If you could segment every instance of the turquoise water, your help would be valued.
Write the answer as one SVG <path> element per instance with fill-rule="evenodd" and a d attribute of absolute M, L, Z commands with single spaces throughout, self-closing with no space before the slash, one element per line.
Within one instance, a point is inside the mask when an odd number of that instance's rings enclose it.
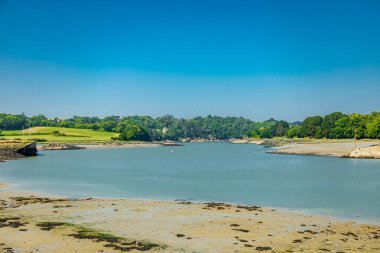
<path fill-rule="evenodd" d="M 363 160 L 326 157 L 267 154 L 268 149 L 254 145 L 236 145 L 225 143 L 202 143 L 200 144 L 187 144 L 182 147 L 173 147 L 61 151 L 50 151 L 40 152 L 41 156 L 0 163 L 0 181 L 8 182 L 17 189 L 45 192 L 73 197 L 112 197 L 158 199 L 164 200 L 185 199 L 196 201 L 220 201 L 234 203 L 258 205 L 298 210 L 306 212 L 380 223 L 380 160 Z"/>

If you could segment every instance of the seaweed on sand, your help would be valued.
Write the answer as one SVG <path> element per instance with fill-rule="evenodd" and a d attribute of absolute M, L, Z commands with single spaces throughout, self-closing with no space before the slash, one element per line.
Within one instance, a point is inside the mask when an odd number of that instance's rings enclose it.
<path fill-rule="evenodd" d="M 134 250 L 141 251 L 148 251 L 154 249 L 164 248 L 166 246 L 153 243 L 146 241 L 138 241 L 125 238 L 117 236 L 111 234 L 98 231 L 88 228 L 80 226 L 65 222 L 46 221 L 44 222 L 40 222 L 36 224 L 42 230 L 50 231 L 50 230 L 58 227 L 67 226 L 72 226 L 74 233 L 68 235 L 78 239 L 88 239 L 98 243 L 108 243 L 103 246 L 105 247 L 112 248 L 119 251 L 126 252 Z"/>
<path fill-rule="evenodd" d="M 44 222 L 40 222 L 35 225 L 39 227 L 40 227 L 41 230 L 49 231 L 54 228 L 62 226 L 71 226 L 72 224 L 64 222 L 57 222 L 51 221 L 48 221 Z"/>

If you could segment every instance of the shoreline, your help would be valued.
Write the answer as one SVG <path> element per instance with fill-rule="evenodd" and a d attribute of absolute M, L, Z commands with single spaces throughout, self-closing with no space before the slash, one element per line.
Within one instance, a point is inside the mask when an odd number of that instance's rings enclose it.
<path fill-rule="evenodd" d="M 250 206 L 254 204 L 239 203 L 235 202 L 205 200 L 181 199 L 161 198 L 127 197 L 108 197 L 102 196 L 92 195 L 77 197 L 71 197 L 67 195 L 63 194 L 55 193 L 50 193 L 46 192 L 27 189 L 17 189 L 11 186 L 12 184 L 0 182 L 0 197 L 2 192 L 7 192 L 16 194 L 18 193 L 31 195 L 36 196 L 45 196 L 53 198 L 65 198 L 70 200 L 83 199 L 89 199 L 87 198 L 102 200 L 114 200 L 137 201 L 153 202 L 176 203 L 185 202 L 193 204 L 200 205 L 208 203 L 220 203 L 233 206 Z M 367 219 L 367 218 L 362 219 L 351 217 L 320 213 L 313 211 L 312 212 L 313 208 L 303 208 L 285 207 L 269 205 L 259 205 L 264 209 L 271 210 L 275 209 L 282 212 L 318 218 L 324 218 L 344 222 L 349 222 L 357 224 L 367 225 L 371 225 L 380 226 L 380 218 L 375 220 L 371 218 Z"/>
<path fill-rule="evenodd" d="M 355 140 L 351 139 L 307 139 L 274 138 L 270 139 L 238 139 L 230 140 L 230 144 L 254 144 L 263 146 L 266 148 L 272 148 L 272 150 L 266 152 L 272 154 L 300 155 L 315 156 L 325 156 L 343 158 L 372 159 L 380 159 L 380 140 L 374 139 L 365 139 L 357 140 L 355 145 Z"/>
<path fill-rule="evenodd" d="M 0 228 L 0 237 L 7 247 L 28 250 L 39 248 L 39 252 L 73 252 L 79 249 L 83 250 L 77 252 L 96 252 L 100 250 L 107 252 L 121 252 L 115 243 L 110 247 L 105 247 L 107 244 L 87 239 L 75 239 L 68 236 L 67 229 L 72 233 L 77 227 L 84 226 L 95 231 L 100 231 L 120 237 L 142 242 L 149 242 L 166 247 L 149 250 L 149 252 L 191 252 L 195 251 L 210 252 L 256 252 L 262 249 L 278 252 L 305 250 L 318 251 L 322 248 L 332 252 L 361 249 L 361 252 L 374 252 L 380 248 L 380 225 L 358 224 L 351 221 L 337 219 L 323 216 L 309 215 L 265 207 L 234 205 L 226 203 L 196 203 L 185 201 L 164 201 L 109 198 L 66 199 L 62 197 L 43 194 L 39 195 L 29 192 L 7 190 L 0 192 L 1 218 L 18 217 L 20 222 L 28 224 L 15 228 L 5 226 Z M 48 231 L 43 231 L 35 224 L 48 221 L 52 223 L 63 222 L 69 224 L 65 227 L 54 228 Z M 62 246 L 61 242 L 70 243 L 69 248 L 65 251 L 60 246 L 51 248 L 47 251 L 43 250 L 57 244 Z M 29 238 L 26 242 L 25 235 Z"/>
<path fill-rule="evenodd" d="M 136 201 L 157 202 L 176 203 L 183 202 L 187 202 L 192 204 L 219 203 L 234 206 L 247 206 L 259 204 L 262 208 L 267 209 L 275 209 L 287 213 L 291 213 L 299 215 L 310 216 L 331 219 L 340 221 L 345 222 L 350 222 L 358 224 L 369 225 L 376 225 L 380 226 L 380 218 L 378 219 L 369 218 L 359 219 L 363 216 L 358 216 L 358 218 L 346 216 L 342 215 L 342 216 L 319 212 L 314 210 L 314 208 L 305 208 L 285 207 L 270 205 L 262 205 L 258 203 L 253 204 L 251 203 L 221 201 L 217 200 L 201 200 L 176 198 L 146 197 L 126 197 L 112 196 L 108 197 L 99 195 L 75 196 L 71 196 L 59 193 L 49 193 L 47 192 L 29 189 L 15 188 L 11 183 L 4 181 L 0 181 L 0 196 L 2 191 L 3 192 L 27 194 L 37 196 L 45 196 L 55 198 L 64 198 L 72 200 L 79 199 L 85 199 L 89 198 L 101 200 L 115 200 Z"/>
<path fill-rule="evenodd" d="M 274 150 L 267 151 L 267 153 L 276 154 L 301 155 L 322 156 L 327 156 L 343 158 L 374 159 L 380 159 L 380 140 L 367 139 L 357 141 L 356 150 L 355 147 L 354 140 L 343 140 L 296 139 L 267 139 L 263 140 L 259 139 L 235 139 L 228 142 L 231 144 L 239 145 L 244 144 L 249 144 L 260 145 Z M 100 149 L 123 148 L 144 148 L 157 147 L 178 146 L 182 146 L 185 144 L 170 142 L 142 142 L 122 143 L 118 142 L 102 143 L 95 142 L 93 143 L 61 143 L 57 142 L 55 147 L 43 149 L 44 144 L 38 144 L 37 149 L 41 151 L 88 149 Z M 13 159 L 23 158 L 24 156 L 11 152 L 5 152 L 2 156 L 0 153 L 0 162 Z"/>
<path fill-rule="evenodd" d="M 0 190 L 5 190 L 9 188 L 9 185 L 5 183 L 1 182 L 0 183 Z"/>
<path fill-rule="evenodd" d="M 158 147 L 163 146 L 163 145 L 156 143 L 127 143 L 123 144 L 80 144 L 76 145 L 76 146 L 87 149 L 100 149 L 119 148 L 139 148 Z"/>
<path fill-rule="evenodd" d="M 148 142 L 140 143 L 139 142 L 133 143 L 95 143 L 97 142 L 91 143 L 53 143 L 55 142 L 48 144 L 38 144 L 37 150 L 42 151 L 55 151 L 70 150 L 93 149 L 101 149 L 124 148 L 142 148 L 157 147 L 164 146 L 163 144 L 159 143 Z M 50 145 L 51 147 L 48 146 Z"/>
<path fill-rule="evenodd" d="M 343 141 L 339 142 L 326 142 L 316 143 L 294 144 L 289 144 L 273 148 L 275 149 L 267 152 L 269 153 L 276 154 L 299 155 L 329 156 L 343 158 L 363 158 L 372 159 L 380 158 L 380 148 L 379 150 L 380 141 L 358 141 L 355 150 L 355 144 L 351 141 Z M 370 152 L 367 151 L 370 150 Z"/>

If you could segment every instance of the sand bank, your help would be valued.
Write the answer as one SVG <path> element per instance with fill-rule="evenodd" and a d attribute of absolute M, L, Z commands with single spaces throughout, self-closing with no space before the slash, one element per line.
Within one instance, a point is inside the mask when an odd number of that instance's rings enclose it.
<path fill-rule="evenodd" d="M 285 154 L 289 154 L 312 155 L 328 156 L 343 157 L 349 157 L 352 151 L 354 151 L 355 147 L 354 141 L 348 140 L 350 141 L 344 140 L 346 141 L 324 142 L 317 143 L 295 144 L 291 144 L 278 147 L 268 153 Z M 362 153 L 361 150 L 366 150 L 362 148 L 367 148 L 376 145 L 380 145 L 380 141 L 376 140 L 366 141 L 357 141 L 357 152 Z M 378 151 L 380 156 L 380 149 L 372 149 L 375 150 L 370 154 L 377 154 Z M 376 156 L 372 157 L 364 157 L 367 158 L 376 158 Z M 351 157 L 355 158 L 354 156 Z"/>
<path fill-rule="evenodd" d="M 380 252 L 380 226 L 357 224 L 324 217 L 311 216 L 265 208 L 210 203 L 206 204 L 197 204 L 186 202 L 176 202 L 112 199 L 88 199 L 76 200 L 36 197 L 28 193 L 6 191 L 0 193 L 0 248 L 11 248 L 18 252 L 121 252 L 125 251 L 138 252 L 142 251 L 155 252 L 296 252 Z"/>

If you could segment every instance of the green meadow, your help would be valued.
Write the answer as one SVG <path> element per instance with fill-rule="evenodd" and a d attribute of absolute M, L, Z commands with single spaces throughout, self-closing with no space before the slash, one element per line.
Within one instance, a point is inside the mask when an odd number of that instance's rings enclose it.
<path fill-rule="evenodd" d="M 65 128 L 61 127 L 32 127 L 32 128 L 21 130 L 2 131 L 2 135 L 0 138 L 7 139 L 35 140 L 42 142 L 103 142 L 112 141 L 111 137 L 116 137 L 120 134 L 110 132 L 102 131 L 98 131 L 90 129 Z"/>

